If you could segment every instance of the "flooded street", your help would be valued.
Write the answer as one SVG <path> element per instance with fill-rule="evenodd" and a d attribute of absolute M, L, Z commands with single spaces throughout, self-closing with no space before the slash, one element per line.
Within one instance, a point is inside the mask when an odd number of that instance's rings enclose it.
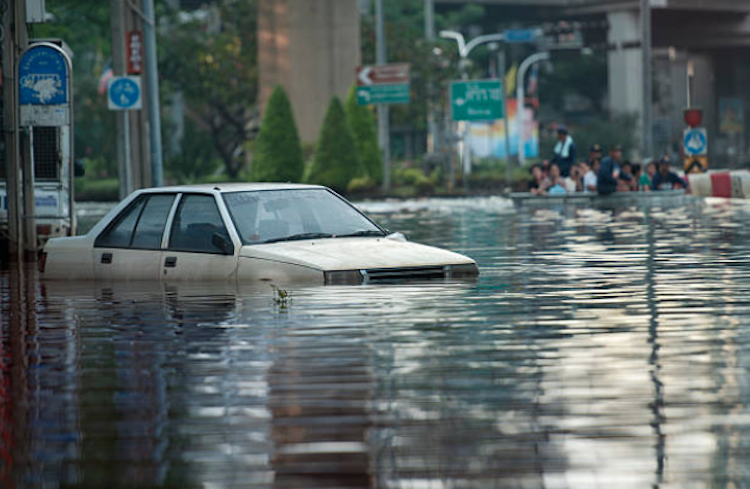
<path fill-rule="evenodd" d="M 268 285 L 39 283 L 34 273 L 3 270 L 0 280 L 2 342 L 0 346 L 0 486 L 7 488 L 63 487 L 286 488 L 687 488 L 749 487 L 750 481 L 750 201 L 696 200 L 683 206 L 603 210 L 569 207 L 517 211 L 502 198 L 364 203 L 360 207 L 381 224 L 414 240 L 467 254 L 477 260 L 481 273 L 478 282 L 294 288 L 284 300 Z"/>

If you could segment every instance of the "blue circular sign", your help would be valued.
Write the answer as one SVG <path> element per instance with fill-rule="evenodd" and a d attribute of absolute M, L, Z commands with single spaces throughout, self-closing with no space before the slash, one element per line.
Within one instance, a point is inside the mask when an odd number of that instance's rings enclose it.
<path fill-rule="evenodd" d="M 127 78 L 117 78 L 111 84 L 109 90 L 109 95 L 112 105 L 118 108 L 125 109 L 133 108 L 135 106 L 139 104 L 141 95 L 139 85 L 131 79 Z"/>
<path fill-rule="evenodd" d="M 68 103 L 68 86 L 69 72 L 67 62 L 64 55 L 58 47 L 45 45 L 34 45 L 24 53 L 19 63 L 18 73 L 19 89 L 19 105 L 63 105 Z"/>
<path fill-rule="evenodd" d="M 707 142 L 706 134 L 704 129 L 691 129 L 685 132 L 684 146 L 685 152 L 692 155 L 697 155 L 704 154 L 706 150 Z"/>

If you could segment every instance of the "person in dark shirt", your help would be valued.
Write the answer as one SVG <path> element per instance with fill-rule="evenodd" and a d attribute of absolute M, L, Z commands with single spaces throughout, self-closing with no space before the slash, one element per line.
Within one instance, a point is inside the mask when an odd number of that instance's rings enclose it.
<path fill-rule="evenodd" d="M 601 162 L 597 178 L 597 190 L 600 195 L 607 195 L 613 193 L 617 190 L 617 186 L 621 171 L 620 164 L 622 157 L 622 149 L 621 145 L 614 145 L 609 152 L 609 156 L 605 157 Z"/>
<path fill-rule="evenodd" d="M 541 165 L 537 164 L 532 166 L 530 171 L 533 179 L 529 183 L 529 192 L 533 195 L 545 195 L 547 190 L 551 185 L 551 183 L 548 177 L 544 175 L 543 170 Z"/>
<path fill-rule="evenodd" d="M 654 175 L 652 183 L 652 189 L 658 191 L 662 190 L 683 189 L 688 189 L 688 182 L 670 170 L 670 161 L 669 157 L 665 156 L 659 160 L 659 171 Z"/>
<path fill-rule="evenodd" d="M 574 142 L 567 129 L 564 125 L 560 125 L 557 129 L 558 140 L 553 151 L 554 155 L 550 163 L 557 163 L 563 178 L 568 177 L 571 167 L 577 160 L 577 150 Z"/>

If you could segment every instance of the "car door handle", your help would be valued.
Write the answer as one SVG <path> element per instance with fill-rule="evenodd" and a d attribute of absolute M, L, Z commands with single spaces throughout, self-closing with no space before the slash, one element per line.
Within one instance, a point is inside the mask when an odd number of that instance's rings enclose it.
<path fill-rule="evenodd" d="M 113 255 L 112 253 L 102 253 L 101 258 L 101 263 L 104 264 L 110 264 L 112 263 Z"/>
<path fill-rule="evenodd" d="M 176 267 L 177 259 L 177 257 L 166 257 L 165 259 L 164 266 L 172 268 Z"/>

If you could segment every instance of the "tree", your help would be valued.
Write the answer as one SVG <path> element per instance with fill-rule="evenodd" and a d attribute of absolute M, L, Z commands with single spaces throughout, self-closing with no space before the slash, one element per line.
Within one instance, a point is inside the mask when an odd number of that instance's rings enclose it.
<path fill-rule="evenodd" d="M 243 147 L 252 136 L 251 128 L 254 121 L 258 81 L 257 52 L 256 0 L 218 0 L 189 17 L 178 11 L 168 12 L 169 35 L 160 37 L 160 46 L 164 53 L 161 57 L 160 73 L 167 83 L 167 90 L 182 92 L 187 103 L 186 112 L 211 134 L 214 148 L 224 164 L 228 178 L 235 178 L 244 167 Z"/>
<path fill-rule="evenodd" d="M 301 180 L 304 169 L 304 160 L 299 137 L 292 111 L 291 104 L 286 93 L 281 85 L 277 85 L 268 101 L 265 113 L 258 137 L 255 144 L 254 160 L 251 169 L 251 180 L 256 181 L 287 181 L 296 182 Z"/>
<path fill-rule="evenodd" d="M 367 174 L 375 183 L 380 184 L 383 178 L 382 160 L 379 148 L 375 119 L 371 111 L 366 107 L 358 104 L 356 92 L 356 87 L 352 86 L 345 102 L 345 110 L 348 122 L 353 134 L 358 151 L 363 167 Z"/>
<path fill-rule="evenodd" d="M 309 182 L 328 186 L 340 192 L 345 191 L 351 179 L 362 176 L 364 172 L 359 156 L 353 134 L 349 126 L 340 100 L 334 96 L 327 110 L 309 172 L 308 178 Z"/>

